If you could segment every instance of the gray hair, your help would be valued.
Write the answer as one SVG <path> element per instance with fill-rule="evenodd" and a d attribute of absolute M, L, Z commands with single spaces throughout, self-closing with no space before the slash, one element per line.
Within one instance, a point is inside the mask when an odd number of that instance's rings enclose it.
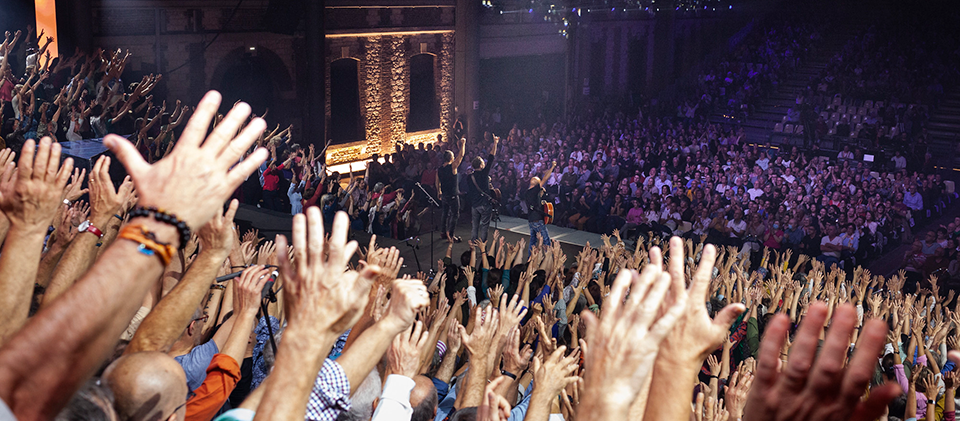
<path fill-rule="evenodd" d="M 351 407 L 349 411 L 342 412 L 337 416 L 337 421 L 369 421 L 372 417 L 374 410 L 373 405 L 375 400 L 380 396 L 382 388 L 379 372 L 375 369 L 373 369 L 350 397 Z"/>

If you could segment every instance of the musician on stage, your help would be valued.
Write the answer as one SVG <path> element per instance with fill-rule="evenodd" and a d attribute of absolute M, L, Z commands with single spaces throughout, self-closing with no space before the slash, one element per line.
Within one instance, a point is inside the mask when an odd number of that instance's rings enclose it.
<path fill-rule="evenodd" d="M 546 225 L 547 224 L 546 217 L 552 218 L 552 207 L 545 209 L 546 204 L 542 198 L 545 192 L 544 185 L 551 175 L 557 164 L 554 159 L 550 168 L 547 170 L 542 179 L 535 176 L 531 178 L 529 188 L 523 194 L 523 199 L 526 203 L 529 209 L 528 216 L 528 223 L 531 236 L 528 247 L 528 255 L 535 244 L 550 245 L 550 240 Z M 537 241 L 538 236 L 541 242 Z"/>
<path fill-rule="evenodd" d="M 454 235 L 454 231 L 460 212 L 460 203 L 458 181 L 458 169 L 465 153 L 465 148 L 466 138 L 460 138 L 456 155 L 450 150 L 444 151 L 443 160 L 443 165 L 437 170 L 437 186 L 442 208 L 441 225 L 442 234 L 450 243 L 461 242 L 460 238 Z"/>
<path fill-rule="evenodd" d="M 486 243 L 489 225 L 491 221 L 494 206 L 499 206 L 498 198 L 491 196 L 492 192 L 489 175 L 498 147 L 499 137 L 492 135 L 493 142 L 486 160 L 478 156 L 471 161 L 473 172 L 467 181 L 467 195 L 471 203 L 471 242 L 478 239 Z"/>

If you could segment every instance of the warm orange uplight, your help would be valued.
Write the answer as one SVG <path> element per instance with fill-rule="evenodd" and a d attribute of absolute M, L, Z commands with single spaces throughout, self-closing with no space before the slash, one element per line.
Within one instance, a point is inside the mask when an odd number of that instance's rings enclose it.
<path fill-rule="evenodd" d="M 56 9 L 56 0 L 35 0 L 37 31 L 38 35 L 42 29 L 45 38 L 49 36 L 54 38 L 47 50 L 52 58 L 58 56 Z M 41 46 L 45 43 L 45 39 L 41 39 L 38 44 Z M 45 63 L 42 60 L 38 60 L 38 65 Z"/>

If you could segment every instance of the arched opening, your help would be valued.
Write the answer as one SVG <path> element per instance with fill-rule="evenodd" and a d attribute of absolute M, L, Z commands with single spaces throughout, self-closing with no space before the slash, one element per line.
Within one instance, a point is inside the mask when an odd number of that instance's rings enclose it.
<path fill-rule="evenodd" d="M 335 60 L 331 63 L 330 78 L 330 97 L 331 117 L 329 131 L 332 144 L 346 143 L 362 139 L 362 124 L 360 110 L 358 60 L 347 58 Z"/>
<path fill-rule="evenodd" d="M 290 113 L 289 105 L 280 99 L 279 92 L 293 90 L 293 82 L 282 59 L 267 48 L 249 49 L 243 46 L 228 53 L 218 64 L 212 75 L 211 85 L 223 95 L 220 112 L 226 114 L 237 100 L 248 103 L 255 114 L 261 115 L 268 109 L 272 110 L 268 118 L 283 124 L 290 122 L 287 117 Z"/>
<path fill-rule="evenodd" d="M 426 53 L 413 56 L 410 63 L 410 107 L 406 125 L 408 133 L 439 128 L 439 119 L 438 102 L 436 92 L 435 70 L 436 56 Z"/>
<path fill-rule="evenodd" d="M 223 97 L 221 112 L 228 111 L 236 101 L 241 100 L 251 105 L 254 113 L 261 114 L 268 108 L 274 105 L 275 94 L 268 72 L 252 57 L 243 57 L 239 63 L 229 68 L 224 74 L 220 91 Z"/>

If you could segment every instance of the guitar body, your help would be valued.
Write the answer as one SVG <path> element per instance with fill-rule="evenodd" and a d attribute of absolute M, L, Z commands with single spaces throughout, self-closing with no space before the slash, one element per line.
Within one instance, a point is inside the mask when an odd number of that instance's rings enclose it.
<path fill-rule="evenodd" d="M 544 213 L 545 214 L 544 219 L 545 224 L 549 224 L 553 222 L 555 214 L 554 207 L 553 203 L 548 202 L 544 201 L 543 203 L 542 201 Z"/>

